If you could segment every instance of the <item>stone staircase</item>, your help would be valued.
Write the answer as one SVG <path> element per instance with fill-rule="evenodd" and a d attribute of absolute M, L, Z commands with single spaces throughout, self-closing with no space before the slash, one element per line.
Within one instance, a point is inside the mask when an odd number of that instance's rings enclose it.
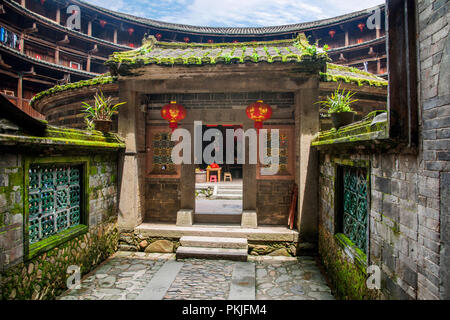
<path fill-rule="evenodd" d="M 229 185 L 218 185 L 215 193 L 213 197 L 214 200 L 242 200 L 243 191 L 243 187 L 242 184 L 231 184 Z"/>
<path fill-rule="evenodd" d="M 182 236 L 180 239 L 181 246 L 177 248 L 176 257 L 178 259 L 193 258 L 222 260 L 247 261 L 248 253 L 248 243 L 246 238 L 213 237 L 199 236 Z"/>

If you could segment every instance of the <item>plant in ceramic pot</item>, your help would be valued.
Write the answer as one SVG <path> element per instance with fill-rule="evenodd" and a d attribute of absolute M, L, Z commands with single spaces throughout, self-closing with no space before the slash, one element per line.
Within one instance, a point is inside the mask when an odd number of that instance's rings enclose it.
<path fill-rule="evenodd" d="M 353 122 L 355 112 L 351 109 L 351 104 L 359 100 L 353 99 L 354 93 L 350 91 L 341 90 L 340 86 L 330 95 L 332 96 L 327 96 L 326 100 L 321 101 L 317 102 L 326 108 L 327 108 L 333 122 L 333 126 L 337 129 L 341 127 L 349 124 Z"/>
<path fill-rule="evenodd" d="M 88 124 L 88 128 L 92 127 L 90 124 L 92 121 L 96 129 L 105 133 L 111 131 L 112 119 L 111 121 L 113 115 L 118 113 L 118 108 L 127 102 L 122 102 L 112 105 L 112 97 L 105 97 L 101 89 L 100 92 L 96 92 L 94 99 L 94 103 L 95 104 L 91 105 L 85 102 L 81 102 L 84 109 L 83 112 L 87 114 L 86 117 L 86 123 Z"/>

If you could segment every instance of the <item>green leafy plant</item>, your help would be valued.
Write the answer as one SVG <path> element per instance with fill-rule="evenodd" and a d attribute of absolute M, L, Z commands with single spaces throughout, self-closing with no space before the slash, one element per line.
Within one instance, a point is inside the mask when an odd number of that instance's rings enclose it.
<path fill-rule="evenodd" d="M 118 108 L 127 102 L 121 102 L 114 105 L 112 103 L 112 97 L 110 96 L 106 98 L 100 89 L 100 93 L 97 91 L 94 97 L 94 103 L 95 104 L 91 105 L 86 102 L 82 102 L 82 107 L 84 108 L 83 113 L 85 113 L 87 118 L 91 120 L 111 120 L 112 116 L 117 113 Z"/>
<path fill-rule="evenodd" d="M 85 116 L 84 119 L 86 126 L 88 130 L 95 130 L 95 125 L 93 121 L 89 116 Z"/>
<path fill-rule="evenodd" d="M 330 95 L 332 96 L 327 96 L 326 100 L 316 102 L 329 110 L 328 113 L 354 112 L 351 107 L 351 104 L 359 100 L 351 98 L 356 94 L 350 91 L 345 91 L 345 89 L 340 90 L 340 84 L 339 87 Z"/>

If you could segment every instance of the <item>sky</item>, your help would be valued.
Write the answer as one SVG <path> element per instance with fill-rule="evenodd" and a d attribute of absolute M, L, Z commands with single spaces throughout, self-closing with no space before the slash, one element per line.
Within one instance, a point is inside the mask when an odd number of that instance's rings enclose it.
<path fill-rule="evenodd" d="M 113 10 L 138 16 L 167 22 L 199 26 L 222 27 L 255 27 L 281 25 L 305 22 L 334 17 L 344 14 L 369 8 L 384 3 L 384 0 L 108 0 L 83 0 L 86 2 Z"/>

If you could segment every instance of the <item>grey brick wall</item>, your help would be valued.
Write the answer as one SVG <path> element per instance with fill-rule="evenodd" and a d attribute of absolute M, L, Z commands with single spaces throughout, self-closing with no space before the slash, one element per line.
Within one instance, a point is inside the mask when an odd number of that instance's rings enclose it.
<path fill-rule="evenodd" d="M 448 271 L 450 267 L 449 258 L 448 204 L 448 177 L 450 170 L 450 74 L 450 42 L 448 34 L 450 29 L 449 20 L 449 0 L 418 0 L 419 30 L 419 68 L 422 120 L 421 124 L 422 136 L 422 152 L 419 156 L 418 199 L 418 287 L 417 298 L 421 299 L 436 298 L 449 298 L 449 286 Z"/>
<path fill-rule="evenodd" d="M 178 210 L 180 209 L 181 192 L 180 185 L 180 179 L 160 179 L 153 178 L 149 179 L 146 179 L 146 185 L 145 193 L 146 197 L 145 204 L 145 222 L 158 222 L 175 223 Z"/>
<path fill-rule="evenodd" d="M 450 144 L 450 113 L 449 54 L 450 50 L 449 37 L 449 0 L 418 0 L 419 65 L 420 115 L 420 141 L 416 153 L 408 155 L 402 150 L 390 154 L 370 153 L 322 155 L 320 166 L 320 226 L 331 234 L 334 234 L 334 197 L 334 157 L 339 157 L 352 160 L 364 159 L 370 161 L 371 177 L 371 194 L 369 263 L 377 263 L 382 268 L 383 290 L 386 297 L 400 299 L 449 299 L 449 224 Z"/>
<path fill-rule="evenodd" d="M 290 180 L 258 180 L 257 185 L 257 203 L 258 225 L 287 225 L 289 214 L 292 190 L 294 182 Z"/>

